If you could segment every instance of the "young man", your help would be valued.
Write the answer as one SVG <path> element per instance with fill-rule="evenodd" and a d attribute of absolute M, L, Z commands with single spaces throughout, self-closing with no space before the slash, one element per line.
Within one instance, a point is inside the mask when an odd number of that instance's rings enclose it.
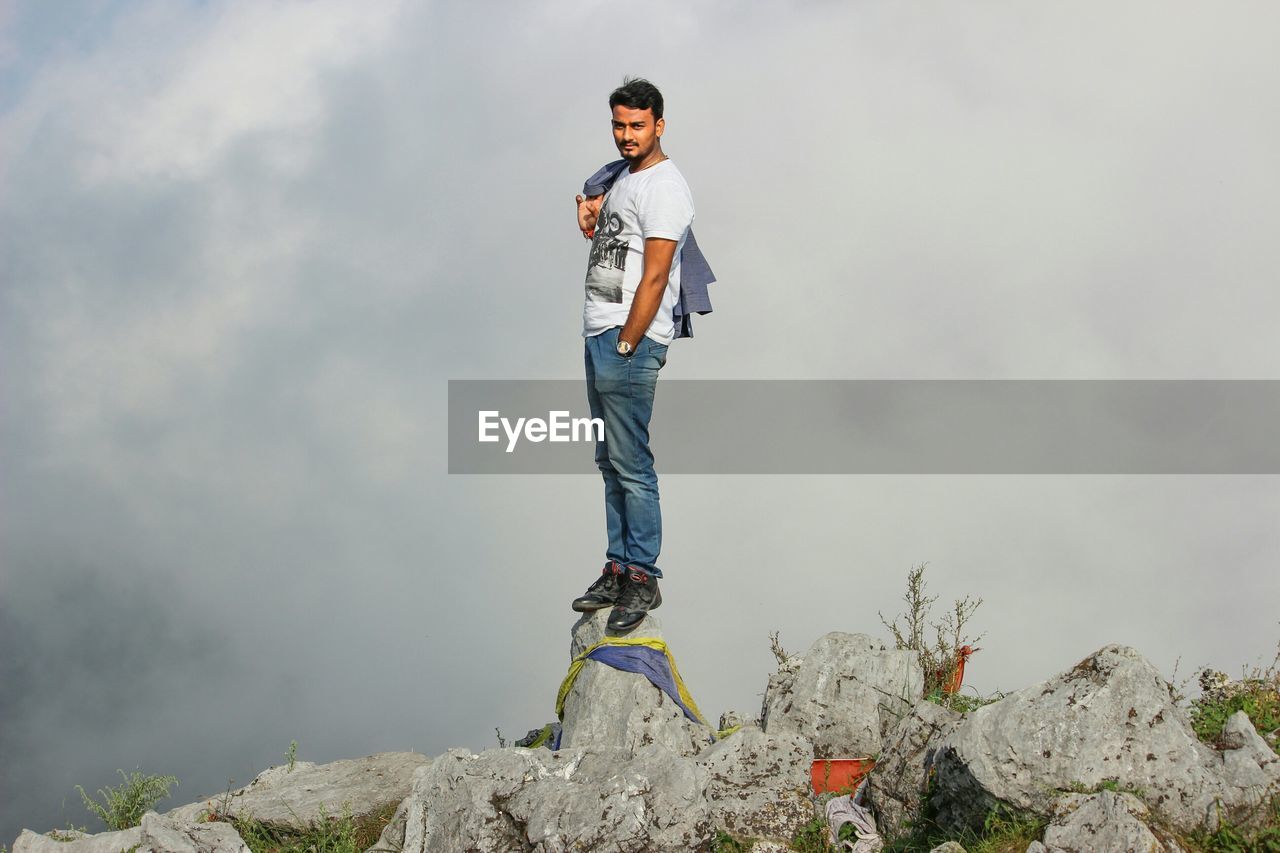
<path fill-rule="evenodd" d="M 661 520 L 657 482 L 648 438 L 657 374 L 666 362 L 667 347 L 676 335 L 674 316 L 680 293 L 681 252 L 694 216 L 693 198 L 682 175 L 661 149 L 664 126 L 662 93 L 645 79 L 627 80 L 609 96 L 614 142 L 626 164 L 603 197 L 577 198 L 579 228 L 592 239 L 586 281 L 584 327 L 587 392 L 592 416 L 604 419 L 605 440 L 597 443 L 595 460 L 604 478 L 608 560 L 600 577 L 571 606 L 581 613 L 613 606 L 607 628 L 616 631 L 629 631 L 661 603 L 657 562 L 661 544 Z"/>

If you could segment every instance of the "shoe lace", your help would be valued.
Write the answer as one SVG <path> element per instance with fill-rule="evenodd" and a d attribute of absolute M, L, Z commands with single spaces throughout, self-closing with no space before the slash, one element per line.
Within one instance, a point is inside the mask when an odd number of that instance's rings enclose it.
<path fill-rule="evenodd" d="M 654 581 L 641 573 L 631 573 L 629 580 L 620 594 L 617 606 L 624 610 L 638 610 L 647 609 L 654 596 Z"/>

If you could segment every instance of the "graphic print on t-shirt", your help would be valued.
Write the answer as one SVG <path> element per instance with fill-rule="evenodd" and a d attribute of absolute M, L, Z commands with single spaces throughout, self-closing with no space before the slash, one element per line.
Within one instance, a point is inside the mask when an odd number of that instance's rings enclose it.
<path fill-rule="evenodd" d="M 590 251 L 586 287 L 586 297 L 588 301 L 613 303 L 623 303 L 623 283 L 628 245 L 626 240 L 617 239 L 622 230 L 622 219 L 610 210 L 607 198 L 597 218 L 597 225 Z"/>

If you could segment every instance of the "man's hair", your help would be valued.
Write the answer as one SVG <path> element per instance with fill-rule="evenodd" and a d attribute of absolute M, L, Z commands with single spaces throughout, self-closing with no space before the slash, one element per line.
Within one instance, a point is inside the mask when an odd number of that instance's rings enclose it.
<path fill-rule="evenodd" d="M 611 109 L 617 106 L 622 106 L 632 109 L 651 109 L 655 120 L 663 118 L 663 96 L 656 86 L 642 78 L 634 78 L 626 77 L 622 86 L 613 91 L 609 99 L 609 105 Z"/>

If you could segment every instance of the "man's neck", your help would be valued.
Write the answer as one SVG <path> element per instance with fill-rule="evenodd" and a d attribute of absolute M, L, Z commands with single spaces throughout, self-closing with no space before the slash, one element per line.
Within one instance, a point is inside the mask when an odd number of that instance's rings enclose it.
<path fill-rule="evenodd" d="M 634 173 L 651 167 L 667 159 L 667 157 L 659 147 L 652 154 L 645 158 L 645 160 L 638 164 L 632 164 L 629 169 L 629 173 Z"/>

